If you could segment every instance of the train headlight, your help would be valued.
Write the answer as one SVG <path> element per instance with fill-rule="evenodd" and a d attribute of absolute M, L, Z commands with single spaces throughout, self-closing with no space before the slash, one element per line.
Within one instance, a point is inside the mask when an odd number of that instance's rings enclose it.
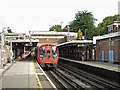
<path fill-rule="evenodd" d="M 39 58 L 42 60 L 45 60 L 44 56 L 43 58 Z"/>
<path fill-rule="evenodd" d="M 52 60 L 53 60 L 57 59 L 57 55 L 53 55 Z"/>
<path fill-rule="evenodd" d="M 44 56 L 42 55 L 40 55 L 40 59 L 44 60 Z"/>
<path fill-rule="evenodd" d="M 39 58 L 42 60 L 43 60 L 43 58 Z"/>

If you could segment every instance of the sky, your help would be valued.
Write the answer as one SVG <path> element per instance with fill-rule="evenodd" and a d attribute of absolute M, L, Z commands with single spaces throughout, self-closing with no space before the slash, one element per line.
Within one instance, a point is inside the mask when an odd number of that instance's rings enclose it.
<path fill-rule="evenodd" d="M 89 10 L 87 11 L 92 13 L 97 20 L 95 24 L 97 26 L 98 23 L 102 22 L 102 21 L 105 17 L 113 15 L 118 14 L 118 3 L 120 0 L 0 0 L 0 32 L 1 32 L 3 27 L 9 27 L 11 28 L 13 32 L 22 33 L 27 33 L 31 30 L 32 31 L 48 31 L 51 26 L 59 24 L 60 25 L 62 25 L 62 28 L 70 22 L 74 20 L 75 14 L 79 11 Z"/>

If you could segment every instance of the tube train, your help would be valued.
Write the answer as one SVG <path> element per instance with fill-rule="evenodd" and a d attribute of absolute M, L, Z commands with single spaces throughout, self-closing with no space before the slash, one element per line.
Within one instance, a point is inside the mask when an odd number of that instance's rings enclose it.
<path fill-rule="evenodd" d="M 37 52 L 37 60 L 39 64 L 40 64 L 42 68 L 56 68 L 58 63 L 58 49 L 56 45 L 48 44 L 44 44 L 40 45 L 37 49 L 38 49 Z"/>

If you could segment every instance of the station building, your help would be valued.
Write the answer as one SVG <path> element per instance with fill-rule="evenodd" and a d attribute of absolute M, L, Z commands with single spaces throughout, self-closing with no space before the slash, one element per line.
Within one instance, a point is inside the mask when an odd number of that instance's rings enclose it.
<path fill-rule="evenodd" d="M 102 35 L 103 36 L 98 36 L 97 40 L 96 41 L 96 60 L 101 61 L 101 60 L 105 62 L 116 63 L 120 62 L 120 17 L 118 17 L 114 22 L 109 25 L 108 26 L 108 34 Z"/>
<path fill-rule="evenodd" d="M 35 40 L 33 39 L 39 39 L 39 44 L 47 43 L 51 43 L 56 44 L 56 45 L 61 43 L 70 41 L 75 40 L 76 40 L 77 36 L 77 33 L 73 32 L 63 32 L 49 31 L 44 32 L 40 31 L 42 32 L 34 31 L 31 33 L 31 39 Z"/>
<path fill-rule="evenodd" d="M 62 43 L 57 45 L 59 49 L 59 57 L 71 59 L 81 61 L 88 61 L 93 60 L 92 55 L 92 45 L 93 41 L 91 40 L 73 40 L 71 41 Z"/>

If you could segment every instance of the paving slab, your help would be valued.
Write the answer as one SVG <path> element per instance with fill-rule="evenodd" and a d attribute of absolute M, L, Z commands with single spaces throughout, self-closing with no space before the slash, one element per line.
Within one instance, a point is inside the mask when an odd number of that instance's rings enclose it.
<path fill-rule="evenodd" d="M 2 89 L 2 78 L 0 78 L 0 90 Z"/>
<path fill-rule="evenodd" d="M 32 64 L 32 61 L 17 61 L 16 63 L 12 65 L 12 67 L 5 72 L 2 77 L 1 80 L 2 86 L 1 84 L 2 88 L 17 88 L 22 89 L 26 88 L 24 89 L 30 88 L 34 88 L 38 89 L 39 88 L 37 82 L 34 72 L 34 71 L 33 67 L 34 68 Z"/>

